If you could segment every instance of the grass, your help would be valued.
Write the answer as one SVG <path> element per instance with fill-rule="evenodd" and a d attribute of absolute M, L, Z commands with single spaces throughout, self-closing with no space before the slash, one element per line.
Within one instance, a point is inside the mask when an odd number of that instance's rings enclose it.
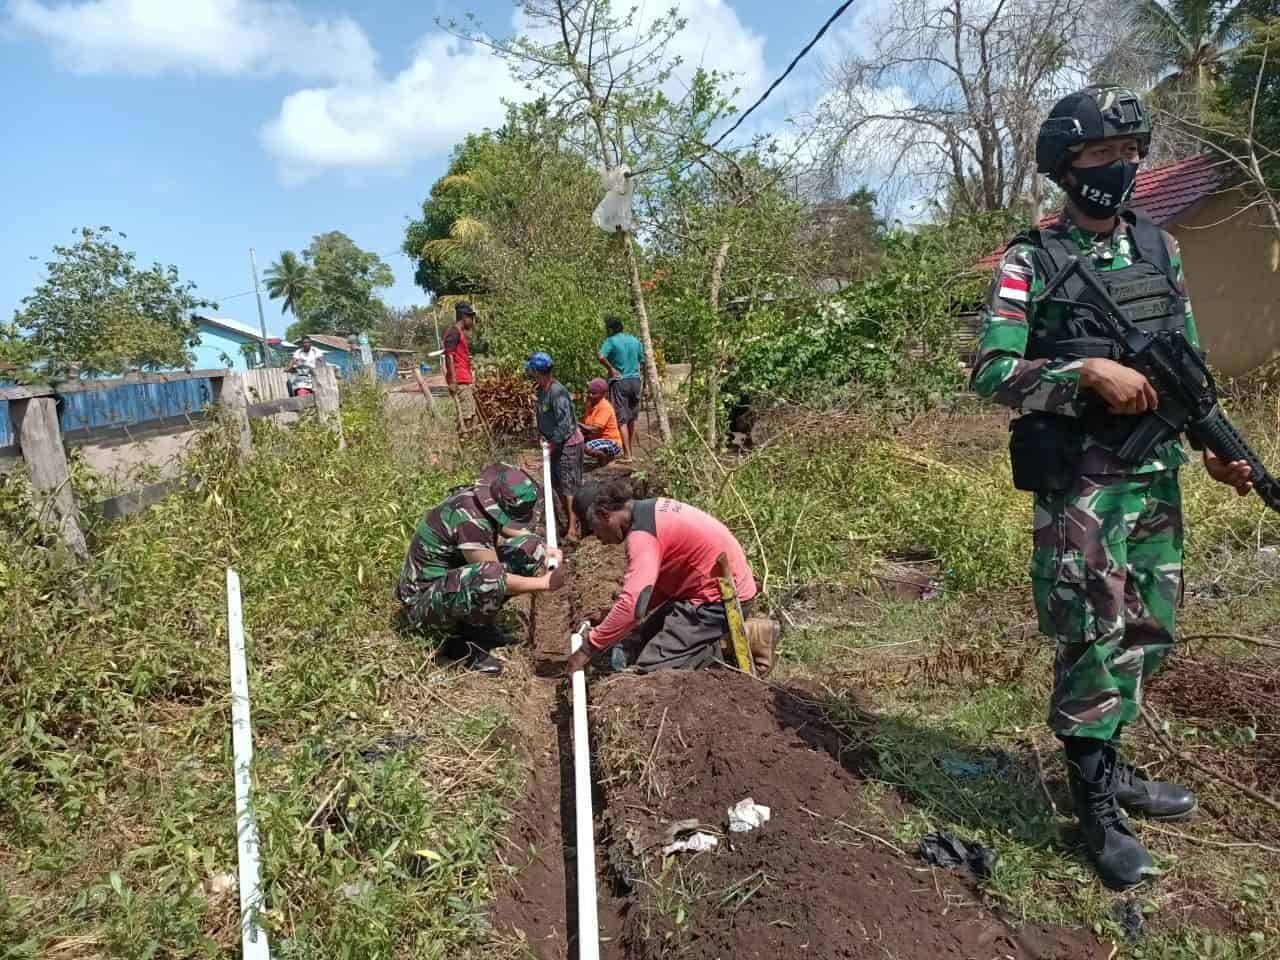
<path fill-rule="evenodd" d="M 433 665 L 428 645 L 395 627 L 391 592 L 412 527 L 423 511 L 471 470 L 433 466 L 426 451 L 392 446 L 375 395 L 355 393 L 344 400 L 345 451 L 313 421 L 284 434 L 256 424 L 256 457 L 242 469 L 216 430 L 189 463 L 199 486 L 131 519 L 90 529 L 94 563 L 73 568 L 23 520 L 26 493 L 14 478 L 3 481 L 4 522 L 0 530 L 0 618 L 6 638 L 0 659 L 0 957 L 215 957 L 228 955 L 238 940 L 235 837 L 227 699 L 224 567 L 232 564 L 242 576 L 253 697 L 256 790 L 266 896 L 264 920 L 277 958 L 488 957 L 485 907 L 501 860 L 496 844 L 520 779 L 501 698 Z"/>

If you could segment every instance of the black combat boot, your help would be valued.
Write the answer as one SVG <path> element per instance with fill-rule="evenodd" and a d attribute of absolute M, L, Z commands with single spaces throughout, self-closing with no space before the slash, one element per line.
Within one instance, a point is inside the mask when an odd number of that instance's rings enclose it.
<path fill-rule="evenodd" d="M 1114 779 L 1116 799 L 1126 811 L 1157 820 L 1178 820 L 1189 816 L 1195 809 L 1197 802 L 1194 793 L 1188 788 L 1182 785 L 1150 780 L 1143 770 L 1121 760 L 1116 756 Z M 1116 751 L 1116 741 L 1112 740 L 1109 745 L 1112 750 Z"/>
<path fill-rule="evenodd" d="M 477 631 L 483 631 L 483 627 L 478 628 L 474 625 L 464 625 L 449 636 L 443 645 L 441 652 L 447 660 L 463 665 L 470 670 L 487 675 L 496 676 L 502 673 L 503 665 L 501 660 L 493 656 L 477 639 Z M 480 640 L 488 639 L 482 632 L 478 634 Z"/>
<path fill-rule="evenodd" d="M 1063 739 L 1068 758 L 1067 766 L 1075 810 L 1098 875 L 1109 888 L 1122 889 L 1138 884 L 1154 869 L 1154 861 L 1138 839 L 1118 804 L 1114 785 L 1116 758 L 1114 750 L 1105 741 L 1074 737 Z"/>

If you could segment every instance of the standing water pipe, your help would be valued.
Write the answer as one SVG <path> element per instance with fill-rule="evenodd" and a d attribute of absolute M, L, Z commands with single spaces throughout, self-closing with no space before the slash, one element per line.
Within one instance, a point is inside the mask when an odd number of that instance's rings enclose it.
<path fill-rule="evenodd" d="M 579 960 L 599 960 L 599 944 L 594 836 L 594 821 L 592 807 L 585 673 L 581 669 L 573 672 L 571 682 L 572 686 L 576 843 Z M 541 444 L 546 512 L 547 542 L 549 547 L 556 548 L 557 536 L 551 478 L 550 451 L 544 440 Z M 572 635 L 570 642 L 570 653 L 576 653 L 582 646 L 590 622 L 584 620 Z M 548 561 L 548 567 L 555 567 L 554 561 Z"/>
<path fill-rule="evenodd" d="M 243 960 L 270 960 L 267 932 L 258 924 L 257 915 L 261 902 L 258 831 L 250 800 L 252 748 L 252 731 L 239 576 L 229 567 L 226 572 L 230 671 L 232 702 L 232 737 L 234 772 L 234 788 L 237 825 L 239 878 Z"/>

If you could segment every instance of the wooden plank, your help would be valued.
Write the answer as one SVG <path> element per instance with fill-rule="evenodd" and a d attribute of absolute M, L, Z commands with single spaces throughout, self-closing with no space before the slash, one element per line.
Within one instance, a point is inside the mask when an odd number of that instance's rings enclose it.
<path fill-rule="evenodd" d="M 118 519 L 141 511 L 163 500 L 176 491 L 195 486 L 196 480 L 191 476 L 180 476 L 149 485 L 139 490 L 123 494 L 100 501 L 91 508 L 105 519 Z"/>
<path fill-rule="evenodd" d="M 94 392 L 139 384 L 160 384 L 205 379 L 218 380 L 228 375 L 227 369 L 180 371 L 141 374 L 131 377 L 106 380 L 82 380 L 62 382 L 56 386 L 45 384 L 0 388 L 0 401 L 24 400 L 33 398 Z"/>
<path fill-rule="evenodd" d="M 339 409 L 340 397 L 336 371 L 327 365 L 315 372 L 314 380 L 317 390 L 315 397 L 318 417 L 338 434 L 338 450 L 346 449 Z"/>
<path fill-rule="evenodd" d="M 34 398 L 52 396 L 54 392 L 52 388 L 46 385 L 33 385 L 29 386 L 21 386 L 0 388 L 0 401 L 20 401 Z"/>
<path fill-rule="evenodd" d="M 266 417 L 285 412 L 301 412 L 316 405 L 316 399 L 314 395 L 295 397 L 248 405 L 247 410 L 249 418 L 253 419 Z"/>
<path fill-rule="evenodd" d="M 90 392 L 137 384 L 161 384 L 204 379 L 219 380 L 232 374 L 225 368 L 188 371 L 174 371 L 140 374 L 128 377 L 109 380 L 81 380 L 60 384 L 55 392 L 63 394 Z"/>
<path fill-rule="evenodd" d="M 288 398 L 288 375 L 282 368 L 255 368 L 242 374 L 249 403 L 261 403 Z"/>
<path fill-rule="evenodd" d="M 211 419 L 204 412 L 189 416 L 185 415 L 172 416 L 144 422 L 131 427 L 100 427 L 63 433 L 63 445 L 68 449 L 92 445 L 111 447 L 199 429 Z"/>
<path fill-rule="evenodd" d="M 66 456 L 62 443 L 54 398 L 39 397 L 11 403 L 11 413 L 17 438 L 37 502 L 36 506 L 40 523 L 56 533 L 71 554 L 82 560 L 88 557 L 87 546 L 78 522 L 78 512 L 70 481 Z"/>
<path fill-rule="evenodd" d="M 240 460 L 247 460 L 252 454 L 252 439 L 247 412 L 247 399 L 242 378 L 235 374 L 230 374 L 212 382 L 213 386 L 214 403 L 220 406 L 223 414 L 231 418 L 237 429 Z"/>

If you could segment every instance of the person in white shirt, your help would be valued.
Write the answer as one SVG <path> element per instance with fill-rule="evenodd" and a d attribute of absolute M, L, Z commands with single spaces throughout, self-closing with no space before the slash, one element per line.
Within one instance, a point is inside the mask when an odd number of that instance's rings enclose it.
<path fill-rule="evenodd" d="M 300 343 L 300 348 L 294 351 L 288 370 L 293 371 L 300 364 L 315 369 L 323 365 L 323 353 L 315 347 L 310 337 L 304 336 Z"/>

